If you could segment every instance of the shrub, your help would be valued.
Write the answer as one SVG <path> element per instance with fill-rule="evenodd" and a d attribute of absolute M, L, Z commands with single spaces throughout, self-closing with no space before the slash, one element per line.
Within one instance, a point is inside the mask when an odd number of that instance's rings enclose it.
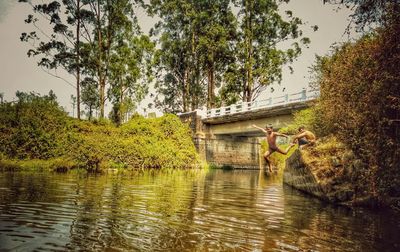
<path fill-rule="evenodd" d="M 320 105 L 321 115 L 326 127 L 351 149 L 360 158 L 369 165 L 366 175 L 371 193 L 383 199 L 388 196 L 393 197 L 400 197 L 400 158 L 399 147 L 400 131 L 399 127 L 400 117 L 400 73 L 399 69 L 400 61 L 400 17 L 398 13 L 391 16 L 391 21 L 384 27 L 378 29 L 373 33 L 365 36 L 355 43 L 347 43 L 337 49 L 333 55 L 325 58 L 324 62 L 321 66 L 321 77 L 319 81 L 321 89 Z"/>
<path fill-rule="evenodd" d="M 185 168 L 190 167 L 198 162 L 198 157 L 191 136 L 189 127 L 181 122 L 177 116 L 167 115 L 159 118 L 147 119 L 137 115 L 120 127 L 116 127 L 107 120 L 83 121 L 67 117 L 66 113 L 60 109 L 54 99 L 52 100 L 47 96 L 42 97 L 36 94 L 27 94 L 23 93 L 25 98 L 15 104 L 7 103 L 0 106 L 0 157 L 6 159 L 32 159 L 47 160 L 58 158 L 68 163 L 68 167 L 80 167 L 92 171 L 98 171 L 110 165 L 134 168 Z M 62 162 L 52 162 L 57 165 Z"/>
<path fill-rule="evenodd" d="M 294 135 L 298 133 L 298 128 L 303 125 L 307 129 L 315 133 L 319 137 L 325 136 L 329 132 L 326 127 L 323 121 L 322 122 L 321 110 L 317 102 L 310 108 L 298 111 L 293 114 L 294 118 L 292 123 L 286 127 L 281 128 L 279 131 L 283 133 L 288 134 Z"/>
<path fill-rule="evenodd" d="M 46 159 L 62 155 L 63 151 L 61 147 L 62 144 L 60 136 L 66 126 L 66 121 L 67 117 L 65 112 L 59 108 L 54 95 L 51 91 L 49 95 L 41 96 L 35 93 L 27 93 L 17 92 L 18 101 L 15 103 L 3 103 L 0 107 L 0 151 L 9 157 L 21 159 Z"/>

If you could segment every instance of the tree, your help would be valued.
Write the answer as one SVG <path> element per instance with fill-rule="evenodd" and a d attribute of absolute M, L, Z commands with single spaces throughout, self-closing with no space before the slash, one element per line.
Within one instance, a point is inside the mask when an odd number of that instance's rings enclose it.
<path fill-rule="evenodd" d="M 98 109 L 99 107 L 99 96 L 98 83 L 94 79 L 87 77 L 82 81 L 81 85 L 82 87 L 82 103 L 86 105 L 86 109 L 88 110 L 87 115 L 88 120 L 91 120 L 93 116 L 93 111 Z"/>
<path fill-rule="evenodd" d="M 81 15 L 84 5 L 81 0 L 55 0 L 48 3 L 41 3 L 35 4 L 27 0 L 19 0 L 19 2 L 24 2 L 28 3 L 32 6 L 34 13 L 29 15 L 25 22 L 31 24 L 35 27 L 35 31 L 27 33 L 22 33 L 20 37 L 21 41 L 28 42 L 33 46 L 28 52 L 28 56 L 43 56 L 38 62 L 38 65 L 48 73 L 56 77 L 62 78 L 54 74 L 49 71 L 61 67 L 69 73 L 74 75 L 76 79 L 76 84 L 74 85 L 63 79 L 70 85 L 76 88 L 77 108 L 77 116 L 80 120 L 80 83 L 81 65 L 80 61 L 81 31 L 82 28 Z M 44 27 L 40 22 L 39 17 L 50 22 L 50 27 Z M 52 32 L 51 34 L 48 32 L 51 28 Z"/>
<path fill-rule="evenodd" d="M 109 80 L 110 82 L 109 96 L 113 104 L 113 113 L 114 122 L 119 126 L 124 120 L 126 115 L 135 107 L 134 105 L 142 100 L 148 91 L 148 87 L 147 83 L 151 81 L 152 75 L 151 71 L 152 57 L 152 53 L 154 49 L 154 43 L 149 40 L 148 36 L 143 35 L 138 37 L 121 33 L 121 36 L 118 41 L 110 56 Z M 132 31 L 126 30 L 121 32 L 129 33 Z"/>
<path fill-rule="evenodd" d="M 193 81 L 194 75 L 199 72 L 198 68 L 198 64 L 195 64 L 195 60 L 193 46 L 194 46 L 193 19 L 194 11 L 192 3 L 186 0 L 175 0 L 171 1 L 159 0 L 153 0 L 147 8 L 151 16 L 157 14 L 163 20 L 158 22 L 152 30 L 150 34 L 159 36 L 159 43 L 161 48 L 156 52 L 156 88 L 159 94 L 156 99 L 156 103 L 157 107 L 162 108 L 166 112 L 186 112 L 190 110 L 191 98 L 195 97 L 192 92 L 202 87 L 192 88 L 195 84 Z M 204 93 L 201 91 L 198 97 Z M 197 80 L 197 84 L 201 82 Z"/>
<path fill-rule="evenodd" d="M 301 54 L 301 47 L 310 43 L 309 39 L 302 36 L 302 31 L 299 29 L 303 22 L 298 18 L 293 16 L 293 12 L 289 10 L 285 11 L 285 18 L 279 14 L 279 8 L 283 2 L 288 2 L 288 0 L 283 1 L 269 0 L 243 0 L 234 2 L 239 9 L 239 13 L 240 29 L 238 38 L 236 42 L 236 62 L 230 66 L 225 79 L 229 88 L 222 89 L 222 91 L 234 92 L 232 95 L 241 96 L 243 101 L 252 101 L 258 96 L 265 86 L 275 82 L 280 82 L 282 78 L 282 66 L 293 61 L 297 57 Z M 289 40 L 295 41 L 285 49 L 278 44 Z M 220 97 L 227 96 L 223 92 Z M 241 95 L 236 92 L 241 89 Z"/>
<path fill-rule="evenodd" d="M 73 95 L 70 96 L 71 102 L 71 104 L 73 108 L 72 110 L 73 114 L 72 116 L 74 117 L 75 108 L 77 100 L 75 96 Z"/>
<path fill-rule="evenodd" d="M 400 168 L 399 164 L 400 158 L 399 146 L 400 126 L 400 73 L 398 69 L 400 58 L 400 12 L 388 13 L 387 17 L 388 22 L 371 33 L 365 35 L 355 43 L 347 43 L 339 47 L 330 55 L 325 57 L 319 66 L 319 81 L 321 92 L 319 105 L 322 112 L 321 116 L 326 128 L 344 142 L 348 147 L 352 149 L 355 155 L 366 164 L 366 168 L 357 171 L 365 182 L 365 188 L 359 191 L 365 190 L 385 201 L 389 197 L 399 198 L 400 194 Z"/>
<path fill-rule="evenodd" d="M 400 4 L 399 0 L 323 0 L 323 4 L 328 3 L 341 6 L 344 6 L 353 10 L 353 14 L 350 15 L 351 21 L 347 28 L 348 32 L 354 23 L 356 30 L 360 31 L 364 31 L 366 27 L 372 24 L 382 25 L 387 24 L 388 20 L 388 14 L 393 13 L 400 12 Z"/>
<path fill-rule="evenodd" d="M 213 107 L 215 103 L 215 88 L 220 83 L 222 74 L 229 59 L 233 59 L 231 55 L 233 49 L 230 43 L 235 33 L 235 18 L 231 10 L 230 1 L 226 0 L 210 1 L 199 1 L 176 0 L 172 1 L 151 1 L 148 9 L 151 15 L 157 14 L 162 20 L 154 27 L 153 34 L 158 35 L 161 48 L 157 53 L 159 73 L 156 86 L 160 95 L 156 98 L 156 105 L 169 112 L 188 111 L 201 107 L 207 102 L 207 107 Z"/>
<path fill-rule="evenodd" d="M 215 88 L 220 85 L 222 80 L 221 76 L 225 73 L 227 65 L 231 64 L 234 60 L 233 42 L 236 37 L 236 19 L 231 9 L 230 2 L 229 0 L 220 0 L 218 1 L 198 1 L 195 6 L 196 8 L 196 30 L 198 30 L 198 55 L 202 67 L 202 71 L 207 78 L 207 108 L 211 108 L 215 107 Z"/>
<path fill-rule="evenodd" d="M 49 3 L 31 4 L 35 14 L 40 16 L 29 15 L 26 22 L 34 25 L 37 31 L 22 34 L 21 40 L 32 43 L 33 49 L 29 50 L 28 56 L 44 55 L 38 64 L 42 67 L 50 70 L 62 67 L 76 77 L 77 82 L 74 86 L 77 90 L 77 102 L 78 118 L 80 118 L 80 88 L 82 80 L 97 81 L 99 89 L 99 96 L 100 117 L 104 117 L 104 108 L 107 98 L 107 84 L 112 72 L 110 63 L 115 54 L 120 41 L 129 40 L 141 33 L 133 10 L 137 0 L 132 0 L 54 0 Z M 46 34 L 46 27 L 40 22 L 40 18 L 48 20 L 54 32 L 52 35 Z M 37 40 L 41 40 L 38 46 L 34 46 Z M 38 33 L 44 38 L 45 42 L 39 37 Z M 92 90 L 93 82 L 88 90 Z M 20 0 L 20 2 L 29 2 L 26 0 Z"/>

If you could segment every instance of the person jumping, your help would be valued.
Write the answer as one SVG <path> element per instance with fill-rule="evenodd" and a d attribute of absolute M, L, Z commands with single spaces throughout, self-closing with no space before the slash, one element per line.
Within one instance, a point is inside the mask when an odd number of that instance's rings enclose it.
<path fill-rule="evenodd" d="M 271 172 L 272 172 L 272 168 L 271 163 L 269 159 L 269 156 L 276 151 L 277 152 L 286 155 L 291 148 L 296 144 L 292 143 L 291 143 L 287 149 L 285 150 L 280 149 L 276 144 L 276 140 L 277 136 L 280 136 L 288 138 L 288 136 L 287 135 L 276 132 L 273 131 L 273 126 L 270 124 L 268 124 L 265 129 L 257 126 L 256 125 L 252 125 L 252 127 L 256 128 L 262 131 L 266 134 L 266 138 L 269 148 L 264 154 L 264 158 L 268 164 L 269 170 Z"/>

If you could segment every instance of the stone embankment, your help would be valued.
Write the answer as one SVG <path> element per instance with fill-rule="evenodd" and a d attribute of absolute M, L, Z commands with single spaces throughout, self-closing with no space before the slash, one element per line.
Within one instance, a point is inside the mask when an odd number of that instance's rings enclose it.
<path fill-rule="evenodd" d="M 339 204 L 352 205 L 356 204 L 361 205 L 369 205 L 373 204 L 372 198 L 367 194 L 360 181 L 362 170 L 365 169 L 364 165 L 350 153 L 344 150 L 336 151 L 335 155 L 329 154 L 318 155 L 318 150 L 313 149 L 304 151 L 296 150 L 286 161 L 283 177 L 284 183 L 308 194 L 312 195 L 326 201 Z"/>
<path fill-rule="evenodd" d="M 327 199 L 325 193 L 324 193 L 320 184 L 317 180 L 315 176 L 311 171 L 311 170 L 305 163 L 302 157 L 300 150 L 296 150 L 286 161 L 286 163 L 283 175 L 283 181 L 284 183 L 304 192 L 315 196 L 322 199 Z"/>

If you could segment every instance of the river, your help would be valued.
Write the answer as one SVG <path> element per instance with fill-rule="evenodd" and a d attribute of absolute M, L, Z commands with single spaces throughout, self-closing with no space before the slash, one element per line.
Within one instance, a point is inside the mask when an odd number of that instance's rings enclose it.
<path fill-rule="evenodd" d="M 77 173 L 66 174 L 17 172 L 13 173 L 0 173 L 0 251 L 63 251 L 67 250 L 100 251 L 400 251 L 400 215 L 388 210 L 374 211 L 360 208 L 354 209 L 329 205 L 284 186 L 278 177 L 266 177 L 257 171 L 225 171 L 221 170 L 161 171 L 150 170 L 145 172 L 101 175 L 85 175 Z"/>

